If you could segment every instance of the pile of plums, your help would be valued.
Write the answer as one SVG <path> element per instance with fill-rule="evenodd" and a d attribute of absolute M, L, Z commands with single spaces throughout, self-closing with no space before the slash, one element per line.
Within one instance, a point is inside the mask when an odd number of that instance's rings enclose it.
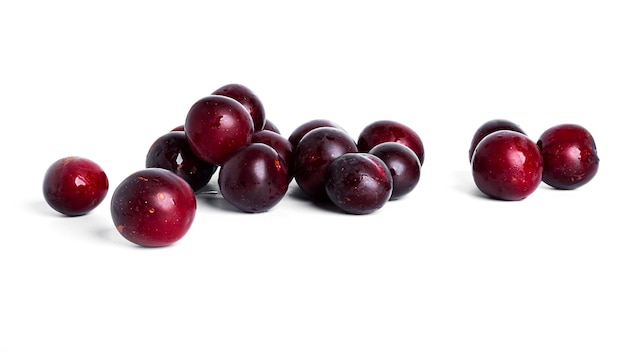
<path fill-rule="evenodd" d="M 196 199 L 216 173 L 219 192 L 224 200 L 244 213 L 266 212 L 278 204 L 286 195 L 293 180 L 304 195 L 314 202 L 328 202 L 340 211 L 350 214 L 369 214 L 383 207 L 388 201 L 400 198 L 411 192 L 418 184 L 424 159 L 424 145 L 418 134 L 408 126 L 397 121 L 379 120 L 366 125 L 355 140 L 335 121 L 320 119 L 308 121 L 300 125 L 286 138 L 266 116 L 262 102 L 252 90 L 242 84 L 227 84 L 195 102 L 190 108 L 184 122 L 156 139 L 148 149 L 144 167 L 126 177 L 115 189 L 110 204 L 112 220 L 118 232 L 131 242 L 144 247 L 162 247 L 176 242 L 188 232 L 196 214 Z M 589 182 L 597 173 L 599 162 L 595 143 L 589 131 L 576 124 L 563 124 L 548 128 L 535 143 L 518 125 L 506 120 L 489 120 L 477 129 L 471 143 L 469 154 L 473 178 L 478 189 L 491 198 L 503 200 L 522 200 L 536 190 L 542 181 L 557 189 L 575 189 Z M 56 211 L 69 216 L 80 216 L 88 213 L 103 202 L 109 187 L 107 175 L 98 164 L 85 158 L 72 156 L 56 160 L 44 175 L 43 192 L 46 202 Z"/>
<path fill-rule="evenodd" d="M 517 124 L 505 119 L 494 119 L 486 122 L 477 129 L 470 144 L 469 155 L 473 178 L 477 188 L 489 197 L 502 200 L 520 200 L 526 198 L 536 190 L 542 181 L 553 188 L 564 190 L 576 189 L 588 183 L 596 175 L 599 165 L 599 159 L 595 142 L 590 132 L 582 126 L 575 124 L 560 124 L 549 128 L 542 133 L 535 143 Z"/>
<path fill-rule="evenodd" d="M 424 159 L 424 146 L 418 134 L 408 126 L 396 121 L 380 120 L 365 126 L 356 140 L 334 121 L 322 119 L 308 121 L 299 126 L 286 138 L 266 116 L 262 102 L 252 90 L 242 84 L 227 84 L 195 102 L 190 108 L 184 122 L 156 139 L 147 151 L 145 167 L 131 174 L 117 185 L 111 198 L 110 211 L 115 228 L 123 237 L 140 246 L 159 247 L 175 243 L 187 233 L 196 215 L 196 197 L 216 174 L 219 192 L 225 201 L 246 214 L 269 211 L 284 198 L 291 182 L 295 180 L 302 193 L 315 202 L 329 202 L 342 212 L 353 214 L 369 214 L 379 209 L 387 202 L 404 196 L 415 188 L 419 180 Z M 109 185 L 106 174 L 99 165 L 88 159 L 72 156 L 54 162 L 44 176 L 43 197 L 54 210 L 69 216 L 85 215 L 105 200 Z"/>

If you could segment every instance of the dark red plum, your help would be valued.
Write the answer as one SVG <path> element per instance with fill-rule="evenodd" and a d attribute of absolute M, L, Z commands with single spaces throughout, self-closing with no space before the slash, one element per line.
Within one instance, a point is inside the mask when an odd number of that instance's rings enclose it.
<path fill-rule="evenodd" d="M 192 150 L 198 157 L 208 163 L 220 166 L 233 154 L 239 149 L 251 143 L 254 130 L 253 121 L 248 110 L 240 103 L 231 97 L 216 95 L 212 95 L 201 99 L 192 105 L 186 118 L 184 128 L 187 139 Z"/>
<path fill-rule="evenodd" d="M 358 151 L 355 141 L 343 130 L 333 127 L 318 127 L 305 134 L 299 142 L 294 153 L 294 179 L 304 193 L 313 198 L 322 199 L 326 199 L 325 182 L 328 165 L 336 158 L 346 153 Z"/>
<path fill-rule="evenodd" d="M 206 162 L 201 159 L 192 151 L 183 131 L 173 131 L 163 135 L 155 140 L 147 152 L 145 164 L 146 168 L 156 167 L 165 169 L 173 172 L 187 181 L 195 192 L 206 185 L 217 170 L 217 166 Z"/>
<path fill-rule="evenodd" d="M 253 143 L 240 150 L 225 163 L 220 168 L 218 179 L 219 188 L 225 200 L 240 210 L 250 213 L 256 213 L 268 211 L 280 202 L 287 192 L 290 179 L 289 172 L 283 160 L 273 148 L 263 143 Z"/>
<path fill-rule="evenodd" d="M 485 122 L 476 130 L 471 142 L 469 150 L 469 160 L 470 162 L 476 146 L 484 137 L 493 132 L 501 130 L 509 130 L 518 132 L 524 134 L 526 134 L 521 128 L 520 126 L 509 120 L 503 119 L 493 119 Z"/>
<path fill-rule="evenodd" d="M 358 215 L 369 214 L 383 207 L 392 195 L 393 185 L 392 175 L 384 162 L 378 157 L 372 154 L 360 152 L 361 153 L 345 153 L 331 162 L 328 168 L 327 180 L 325 184 L 325 188 L 330 201 L 345 212 Z"/>
<path fill-rule="evenodd" d="M 111 201 L 111 213 L 114 225 L 120 234 L 131 242 L 144 247 L 160 247 L 172 244 L 179 240 L 187 233 L 193 222 L 196 211 L 196 200 L 194 192 L 190 185 L 182 178 L 167 170 L 158 168 L 150 168 L 135 172 L 122 181 L 114 191 Z"/>
<path fill-rule="evenodd" d="M 557 189 L 572 190 L 582 186 L 586 184 L 594 178 L 597 173 L 599 166 L 599 159 L 595 142 L 593 137 L 589 131 L 580 125 L 574 124 L 560 124 L 552 127 L 543 132 L 538 140 L 537 144 L 542 154 L 544 162 L 543 181 L 547 184 Z"/>
<path fill-rule="evenodd" d="M 299 142 L 305 134 L 314 129 L 320 127 L 333 127 L 345 131 L 341 126 L 334 122 L 330 120 L 326 119 L 313 119 L 315 120 L 310 120 L 300 125 L 294 129 L 288 139 L 293 146 L 295 150 Z"/>
<path fill-rule="evenodd" d="M 256 131 L 262 130 L 264 128 L 266 121 L 265 110 L 261 100 L 249 87 L 239 84 L 231 83 L 233 84 L 227 84 L 215 90 L 212 94 L 217 95 L 221 95 L 230 97 L 241 103 L 248 111 L 253 121 L 254 129 Z"/>
<path fill-rule="evenodd" d="M 268 130 L 262 130 L 254 133 L 252 140 L 253 143 L 261 143 L 266 144 L 274 149 L 279 155 L 283 160 L 289 171 L 289 175 L 293 175 L 293 147 L 287 138 L 275 132 Z"/>
<path fill-rule="evenodd" d="M 369 153 L 379 157 L 387 166 L 392 176 L 393 186 L 393 191 L 391 196 L 391 200 L 397 199 L 409 193 L 415 188 L 419 181 L 421 174 L 421 165 L 417 156 L 412 150 L 403 144 L 395 142 L 383 142 L 373 147 Z"/>
<path fill-rule="evenodd" d="M 396 121 L 388 120 L 378 120 L 367 125 L 360 133 L 357 140 L 357 145 L 360 152 L 369 152 L 375 145 L 385 142 L 397 142 L 405 145 L 415 152 L 419 159 L 422 166 L 424 165 L 424 146 L 420 137 L 415 131 L 405 124 Z"/>
<path fill-rule="evenodd" d="M 268 130 L 276 133 L 281 134 L 280 130 L 277 125 L 270 120 L 266 119 L 265 124 L 263 128 L 263 130 Z"/>
<path fill-rule="evenodd" d="M 480 191 L 493 198 L 503 200 L 522 200 L 534 192 L 541 182 L 543 167 L 543 160 L 540 151 L 535 142 L 522 133 L 508 130 L 500 130 L 485 136 L 477 145 L 471 163 L 474 182 Z"/>
<path fill-rule="evenodd" d="M 86 158 L 75 156 L 70 156 L 58 160 L 51 164 L 44 175 L 43 186 L 43 194 L 45 200 L 51 208 L 60 213 L 69 216 L 76 216 L 85 215 L 102 203 L 108 191 L 109 185 L 107 175 L 100 166 L 91 160 Z"/>

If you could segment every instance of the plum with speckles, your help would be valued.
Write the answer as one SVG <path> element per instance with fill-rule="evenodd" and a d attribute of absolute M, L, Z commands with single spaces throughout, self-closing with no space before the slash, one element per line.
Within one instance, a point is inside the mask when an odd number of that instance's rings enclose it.
<path fill-rule="evenodd" d="M 178 241 L 187 233 L 193 222 L 196 211 L 196 200 L 194 191 L 186 181 L 172 172 L 161 168 L 149 168 L 132 173 L 118 185 L 112 196 L 110 209 L 114 225 L 120 234 L 131 242 L 144 247 L 160 247 L 170 245 Z"/>

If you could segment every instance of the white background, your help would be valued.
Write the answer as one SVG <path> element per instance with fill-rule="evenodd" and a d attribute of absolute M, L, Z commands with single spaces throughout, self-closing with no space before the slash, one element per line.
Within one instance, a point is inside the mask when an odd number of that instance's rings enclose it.
<path fill-rule="evenodd" d="M 267 1 L 94 2 L 89 1 L 4 1 L 0 7 L 0 115 L 3 121 L 1 190 L 3 227 L 0 245 L 0 351 L 573 351 L 626 351 L 626 241 L 624 227 L 624 129 L 626 81 L 626 6 L 622 1 L 398 1 L 368 2 L 318 1 L 311 3 Z M 300 124 L 317 117 L 334 120 L 356 137 L 367 123 L 388 118 L 410 125 L 423 139 L 426 153 L 420 182 L 414 192 L 367 216 L 351 216 L 317 207 L 296 195 L 295 186 L 278 206 L 263 214 L 242 214 L 217 197 L 200 199 L 194 224 L 185 237 L 173 246 L 157 249 L 137 248 L 116 232 L 109 214 L 110 195 L 121 179 L 142 168 L 148 147 L 158 136 L 183 123 L 190 104 L 228 82 L 246 84 L 263 100 L 268 118 L 287 136 Z M 547 128 L 559 123 L 580 123 L 594 135 L 601 161 L 599 172 L 592 182 L 575 191 L 555 191 L 544 185 L 522 202 L 500 202 L 481 197 L 472 181 L 467 152 L 475 128 L 493 117 L 516 121 L 534 140 Z M 54 160 L 76 154 L 97 161 L 108 173 L 111 187 L 105 203 L 84 217 L 63 218 L 46 205 L 40 190 L 44 172 Z"/>

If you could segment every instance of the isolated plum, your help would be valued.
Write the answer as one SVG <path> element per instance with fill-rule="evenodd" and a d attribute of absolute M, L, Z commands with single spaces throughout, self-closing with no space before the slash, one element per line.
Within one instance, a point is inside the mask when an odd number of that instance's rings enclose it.
<path fill-rule="evenodd" d="M 109 185 L 107 175 L 100 166 L 91 160 L 86 158 L 75 156 L 70 156 L 58 160 L 51 164 L 44 175 L 43 186 L 43 192 L 44 198 L 49 206 L 58 212 L 70 216 L 78 216 L 86 214 L 98 206 L 104 199 L 108 191 Z"/>

